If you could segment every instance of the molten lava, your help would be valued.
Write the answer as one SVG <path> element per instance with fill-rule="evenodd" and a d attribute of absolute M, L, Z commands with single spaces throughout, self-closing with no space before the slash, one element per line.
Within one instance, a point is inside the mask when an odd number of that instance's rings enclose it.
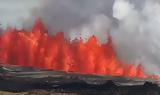
<path fill-rule="evenodd" d="M 85 74 L 111 75 L 116 76 L 124 76 L 133 77 L 144 78 L 149 77 L 143 71 L 142 67 L 140 66 L 135 66 L 132 64 L 127 64 L 123 63 L 117 59 L 117 57 L 113 49 L 111 37 L 109 37 L 108 42 L 105 44 L 101 44 L 97 43 L 97 40 L 95 36 L 91 36 L 88 40 L 89 41 L 85 42 L 82 40 L 78 40 L 70 41 L 65 39 L 63 33 L 61 32 L 58 33 L 54 36 L 48 35 L 48 34 L 44 27 L 42 22 L 39 19 L 34 25 L 32 31 L 30 32 L 24 30 L 10 29 L 6 29 L 4 33 L 0 35 L 0 60 L 4 63 L 14 65 L 26 66 L 31 67 L 47 69 L 60 71 L 73 72 Z"/>

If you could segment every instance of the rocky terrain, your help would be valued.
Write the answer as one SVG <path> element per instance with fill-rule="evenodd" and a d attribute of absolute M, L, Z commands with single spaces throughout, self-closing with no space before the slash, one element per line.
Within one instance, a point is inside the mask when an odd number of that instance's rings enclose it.
<path fill-rule="evenodd" d="M 55 71 L 43 70 L 39 70 L 31 68 L 19 67 L 14 66 L 10 67 L 6 66 L 1 66 L 0 69 L 0 95 L 160 95 L 160 92 L 159 81 L 154 80 L 150 79 L 145 79 L 131 78 L 119 76 L 115 77 L 116 76 L 106 76 L 90 75 L 74 73 L 59 72 Z"/>

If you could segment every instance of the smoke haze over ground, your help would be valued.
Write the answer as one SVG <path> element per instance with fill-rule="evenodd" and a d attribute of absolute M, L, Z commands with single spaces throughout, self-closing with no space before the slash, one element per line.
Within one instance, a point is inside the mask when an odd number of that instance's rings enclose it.
<path fill-rule="evenodd" d="M 80 38 L 86 39 L 92 35 L 96 35 L 99 41 L 100 42 L 105 43 L 109 33 L 112 36 L 113 40 L 114 47 L 120 59 L 125 62 L 129 63 L 142 64 L 145 68 L 146 72 L 156 74 L 160 74 L 160 17 L 160 4 L 159 0 L 42 0 L 39 8 L 33 9 L 30 18 L 25 21 L 24 24 L 25 27 L 31 27 L 31 23 L 37 18 L 41 17 L 46 26 L 49 30 L 51 34 L 54 34 L 55 32 L 64 31 L 65 36 L 72 39 L 76 38 Z"/>

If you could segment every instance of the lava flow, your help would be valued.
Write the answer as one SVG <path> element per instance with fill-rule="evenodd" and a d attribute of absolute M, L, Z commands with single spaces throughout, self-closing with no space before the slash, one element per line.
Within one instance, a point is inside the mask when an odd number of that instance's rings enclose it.
<path fill-rule="evenodd" d="M 31 32 L 24 30 L 19 30 L 10 28 L 6 29 L 4 33 L 0 35 L 0 61 L 7 64 L 14 65 L 25 66 L 37 68 L 38 68 L 61 71 L 72 72 L 86 74 L 108 75 L 117 76 L 124 76 L 133 77 L 144 78 L 148 77 L 148 75 L 144 73 L 144 72 L 141 66 L 135 66 L 132 64 L 127 64 L 123 63 L 117 59 L 117 57 L 113 49 L 111 37 L 109 37 L 108 42 L 104 44 L 101 44 L 97 43 L 97 40 L 95 36 L 91 36 L 85 43 L 83 40 L 78 40 L 70 41 L 65 39 L 63 34 L 64 33 L 60 32 L 53 36 L 49 35 L 48 34 L 43 24 L 40 20 L 37 20 L 34 25 Z"/>

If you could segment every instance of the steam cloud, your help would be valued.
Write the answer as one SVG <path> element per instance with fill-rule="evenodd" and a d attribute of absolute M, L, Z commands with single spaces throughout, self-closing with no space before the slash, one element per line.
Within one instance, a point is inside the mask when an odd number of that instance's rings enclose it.
<path fill-rule="evenodd" d="M 129 63 L 142 64 L 145 68 L 146 72 L 153 74 L 160 74 L 160 17 L 160 2 L 157 0 L 46 0 L 42 2 L 41 8 L 33 10 L 33 13 L 31 17 L 27 22 L 34 21 L 38 17 L 42 18 L 45 24 L 48 28 L 53 33 L 57 31 L 65 31 L 65 36 L 72 39 L 81 37 L 81 38 L 85 39 L 92 35 L 96 35 L 98 39 L 102 43 L 106 41 L 108 32 L 112 36 L 113 40 L 114 47 L 117 52 L 120 59 L 125 62 Z"/>

